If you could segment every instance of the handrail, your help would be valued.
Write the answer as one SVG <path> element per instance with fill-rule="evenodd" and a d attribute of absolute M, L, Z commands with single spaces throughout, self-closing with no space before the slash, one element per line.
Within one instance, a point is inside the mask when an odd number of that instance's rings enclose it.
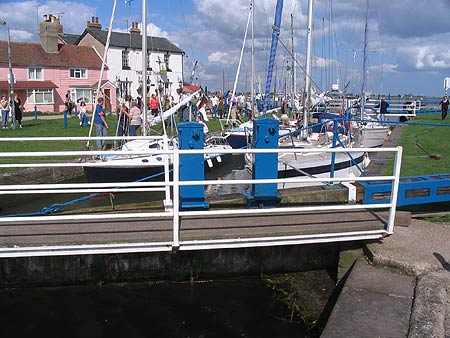
<path fill-rule="evenodd" d="M 150 149 L 146 152 L 138 151 L 100 151 L 46 152 L 0 152 L 0 164 L 3 158 L 32 158 L 44 156 L 57 158 L 62 156 L 75 158 L 66 162 L 24 163 L 1 164 L 0 168 L 81 167 L 87 163 L 78 161 L 80 156 L 90 157 L 100 154 L 128 155 L 163 154 L 172 159 L 173 177 L 168 176 L 160 182 L 127 182 L 91 183 L 0 184 L 0 197 L 4 195 L 39 194 L 103 193 L 165 191 L 165 209 L 152 212 L 113 212 L 97 214 L 82 214 L 76 213 L 68 215 L 19 216 L 15 217 L 8 216 L 0 217 L 0 226 L 4 225 L 25 224 L 23 222 L 77 220 L 81 221 L 122 219 L 120 220 L 172 218 L 172 242 L 148 243 L 145 249 L 142 245 L 138 247 L 143 251 L 205 249 L 221 247 L 225 242 L 230 247 L 274 245 L 313 242 L 321 243 L 325 238 L 330 241 L 369 238 L 377 238 L 393 233 L 400 172 L 402 147 L 387 148 L 328 148 L 306 149 L 302 148 L 258 149 L 223 149 L 220 153 L 227 154 L 266 153 L 321 153 L 386 152 L 394 154 L 394 169 L 392 175 L 337 178 L 325 178 L 305 177 L 282 179 L 212 179 L 200 181 L 180 181 L 180 155 L 189 154 L 217 154 L 217 149 L 199 149 L 191 150 L 169 149 L 162 150 Z M 241 208 L 225 208 L 209 210 L 181 210 L 180 205 L 180 186 L 259 184 L 282 183 L 306 183 L 317 184 L 343 182 L 358 182 L 362 181 L 390 181 L 392 185 L 390 203 L 376 204 L 348 204 L 338 205 L 332 204 L 312 206 L 298 205 L 299 206 L 248 209 L 244 204 Z M 352 233 L 339 232 L 325 236 L 318 236 L 316 240 L 300 235 L 293 239 L 280 236 L 278 241 L 272 238 L 262 237 L 243 239 L 218 239 L 193 242 L 180 238 L 180 231 L 184 217 L 212 217 L 222 215 L 257 215 L 314 211 L 321 212 L 333 210 L 345 211 L 350 208 L 356 210 L 372 210 L 389 209 L 389 216 L 385 229 L 373 232 L 361 231 L 356 234 Z M 42 248 L 29 249 L 21 248 L 13 252 L 11 248 L 3 248 L 0 242 L 0 255 L 18 256 L 23 255 L 42 255 L 50 253 Z M 96 247 L 97 251 L 91 246 L 84 252 L 125 252 L 120 243 L 103 244 Z M 18 138 L 4 139 L 0 138 L 0 142 L 34 142 L 37 138 Z M 75 138 L 39 138 L 40 141 L 69 140 L 86 140 L 86 137 Z M 58 254 L 68 254 L 74 250 L 78 252 L 79 247 L 61 248 Z M 103 166 L 110 163 L 98 162 L 96 166 Z M 111 140 L 124 138 L 122 137 L 107 137 Z M 156 137 L 139 137 L 143 140 Z"/>

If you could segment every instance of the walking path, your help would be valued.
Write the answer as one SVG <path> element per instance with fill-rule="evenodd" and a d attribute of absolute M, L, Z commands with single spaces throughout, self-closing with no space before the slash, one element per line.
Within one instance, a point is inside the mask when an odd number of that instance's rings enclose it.
<path fill-rule="evenodd" d="M 364 257 L 356 262 L 348 278 L 323 332 L 321 338 L 360 337 L 368 338 L 373 337 L 446 338 L 450 336 L 450 224 L 441 224 L 413 219 L 408 227 L 396 227 L 395 234 L 378 242 L 370 243 L 365 246 L 367 261 Z"/>
<path fill-rule="evenodd" d="M 46 120 L 58 119 L 62 119 L 64 117 L 63 113 L 62 113 L 58 115 L 40 114 L 39 114 L 37 119 Z M 22 121 L 26 121 L 35 120 L 35 117 L 33 116 L 24 116 Z M 76 115 L 72 115 L 73 118 L 74 117 L 78 118 L 78 116 Z M 68 114 L 67 118 L 72 118 Z"/>

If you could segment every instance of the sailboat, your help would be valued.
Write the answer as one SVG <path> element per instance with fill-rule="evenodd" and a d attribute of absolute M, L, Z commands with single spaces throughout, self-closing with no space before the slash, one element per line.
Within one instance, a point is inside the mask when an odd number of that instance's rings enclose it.
<path fill-rule="evenodd" d="M 177 137 L 169 137 L 166 132 L 165 120 L 169 118 L 178 111 L 180 107 L 190 102 L 193 97 L 201 92 L 199 91 L 189 94 L 177 104 L 153 119 L 147 116 L 147 105 L 144 103 L 142 111 L 143 118 L 142 131 L 145 136 L 149 130 L 148 121 L 153 124 L 162 123 L 164 134 L 161 136 L 154 136 L 149 139 L 139 139 L 131 140 L 123 144 L 121 148 L 121 153 L 115 154 L 103 155 L 93 161 L 87 162 L 83 167 L 86 179 L 89 183 L 128 182 L 144 181 L 151 180 L 162 181 L 173 168 L 173 156 L 160 152 L 172 150 L 178 147 L 178 141 Z M 217 153 L 209 154 L 204 155 L 205 168 L 210 169 L 222 164 L 232 154 L 223 154 L 223 149 L 232 149 L 229 145 L 212 136 L 206 138 L 205 149 L 210 149 L 217 150 Z M 147 58 L 146 1 L 143 1 L 142 34 L 142 69 L 146 69 L 147 65 Z M 143 93 L 147 93 L 147 84 L 145 76 L 142 76 L 142 89 Z"/>
<path fill-rule="evenodd" d="M 280 153 L 278 157 L 278 178 L 289 178 L 306 176 L 323 177 L 353 177 L 361 175 L 364 165 L 367 164 L 367 155 L 364 151 L 352 152 L 349 149 L 349 153 L 343 152 L 334 153 L 330 152 L 304 152 Z M 308 7 L 308 17 L 307 56 L 305 82 L 305 87 L 307 92 L 303 115 L 303 128 L 280 137 L 279 148 L 306 149 L 313 149 L 334 148 L 338 146 L 345 146 L 352 147 L 352 141 L 349 136 L 338 132 L 338 122 L 332 122 L 335 127 L 333 132 L 327 130 L 329 123 L 325 122 L 322 126 L 325 130 L 310 134 L 309 117 L 308 117 L 311 99 L 311 81 L 312 38 L 313 0 L 309 0 Z M 271 69 L 272 70 L 271 64 L 275 57 L 276 44 L 277 38 L 272 39 L 271 58 L 269 62 L 268 79 L 266 85 L 266 98 L 264 110 L 267 108 L 268 98 L 270 91 Z M 280 0 L 277 4 L 277 12 L 275 16 L 274 30 L 280 26 L 281 17 L 282 1 L 280 6 Z M 245 158 L 247 170 L 251 171 L 253 166 L 254 156 L 250 154 L 246 154 Z M 280 183 L 277 188 L 289 188 L 304 185 L 301 183 Z"/>

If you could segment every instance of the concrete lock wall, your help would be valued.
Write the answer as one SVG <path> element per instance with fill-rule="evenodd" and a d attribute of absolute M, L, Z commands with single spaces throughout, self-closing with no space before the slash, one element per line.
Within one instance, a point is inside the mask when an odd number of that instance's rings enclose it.
<path fill-rule="evenodd" d="M 108 283 L 129 281 L 160 280 L 184 280 L 242 275 L 258 275 L 262 273 L 277 273 L 316 270 L 326 270 L 335 271 L 338 265 L 339 253 L 339 244 L 329 244 L 287 246 L 220 250 L 168 252 L 108 255 L 87 255 L 42 257 L 8 258 L 0 259 L 0 286 L 7 287 L 55 286 L 74 284 L 86 284 L 103 282 Z"/>

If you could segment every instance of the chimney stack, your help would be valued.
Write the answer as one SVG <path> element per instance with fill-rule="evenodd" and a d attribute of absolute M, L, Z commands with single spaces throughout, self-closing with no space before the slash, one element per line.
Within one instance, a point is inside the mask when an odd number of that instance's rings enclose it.
<path fill-rule="evenodd" d="M 91 21 L 87 21 L 87 28 L 96 29 L 100 29 L 101 31 L 102 27 L 101 24 L 99 22 L 98 17 L 96 17 L 92 16 Z"/>
<path fill-rule="evenodd" d="M 141 32 L 138 26 L 138 24 L 139 23 L 135 22 L 130 23 L 132 24 L 131 28 L 129 30 L 130 34 L 134 34 L 139 35 L 141 34 Z"/>
<path fill-rule="evenodd" d="M 60 22 L 60 19 L 50 14 L 47 15 L 44 15 L 44 21 L 40 23 L 39 27 L 40 33 L 39 31 L 40 43 L 44 50 L 48 53 L 59 53 L 58 42 L 58 34 L 63 33 L 63 28 Z"/>

